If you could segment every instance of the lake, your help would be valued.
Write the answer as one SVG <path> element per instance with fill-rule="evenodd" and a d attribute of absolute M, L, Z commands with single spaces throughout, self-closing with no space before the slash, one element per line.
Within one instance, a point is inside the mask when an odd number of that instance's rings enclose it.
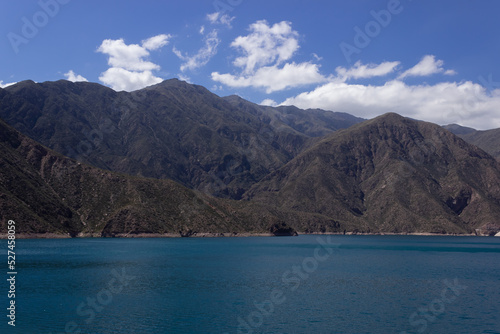
<path fill-rule="evenodd" d="M 0 333 L 333 333 L 500 333 L 500 238 L 488 237 L 414 236 L 323 236 L 303 235 L 298 237 L 116 239 L 18 240 L 16 244 L 16 327 L 7 326 L 8 286 L 4 279 L 4 319 L 0 327 Z"/>

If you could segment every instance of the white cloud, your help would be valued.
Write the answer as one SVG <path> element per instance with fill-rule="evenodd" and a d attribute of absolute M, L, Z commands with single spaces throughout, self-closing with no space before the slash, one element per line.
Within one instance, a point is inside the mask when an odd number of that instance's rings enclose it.
<path fill-rule="evenodd" d="M 500 127 L 500 88 L 489 93 L 482 85 L 468 81 L 464 82 L 444 82 L 433 85 L 408 85 L 399 80 L 393 80 L 379 86 L 350 84 L 343 82 L 329 82 L 309 92 L 305 92 L 285 100 L 282 105 L 294 105 L 301 108 L 320 108 L 328 110 L 346 112 L 360 117 L 371 118 L 389 112 L 395 112 L 405 116 L 441 124 L 457 123 L 479 129 L 488 129 L 494 127 Z"/>
<path fill-rule="evenodd" d="M 143 88 L 152 85 L 157 84 L 163 81 L 163 79 L 154 76 L 151 71 L 145 71 L 139 72 L 135 71 L 131 71 L 121 68 L 112 67 L 103 73 L 101 75 L 99 78 L 102 82 L 110 86 L 117 91 L 131 91 Z"/>
<path fill-rule="evenodd" d="M 192 83 L 190 77 L 187 76 L 181 73 L 179 74 L 178 75 L 178 79 L 182 81 L 184 81 L 188 83 Z"/>
<path fill-rule="evenodd" d="M 230 17 L 229 15 L 221 13 L 222 12 L 213 12 L 215 13 L 207 14 L 207 20 L 212 24 L 220 24 L 225 25 L 230 28 L 231 28 L 231 22 L 236 18 L 234 17 Z"/>
<path fill-rule="evenodd" d="M 108 39 L 103 41 L 97 51 L 109 55 L 108 64 L 112 67 L 121 68 L 133 71 L 141 71 L 154 70 L 159 68 L 159 66 L 151 62 L 145 60 L 142 58 L 149 56 L 148 48 L 135 44 L 126 45 L 123 39 L 113 40 Z"/>
<path fill-rule="evenodd" d="M 213 12 L 215 13 L 207 14 L 207 19 L 213 24 L 217 23 L 217 21 L 219 17 L 222 14 L 219 12 Z"/>
<path fill-rule="evenodd" d="M 235 76 L 231 74 L 221 74 L 217 72 L 212 73 L 212 80 L 220 82 L 231 87 L 245 87 L 264 88 L 269 93 L 303 85 L 325 82 L 328 79 L 319 73 L 319 65 L 305 62 L 300 64 L 292 63 L 286 63 L 283 67 L 273 66 L 260 67 L 252 76 Z"/>
<path fill-rule="evenodd" d="M 156 50 L 168 44 L 169 40 L 172 36 L 170 35 L 165 34 L 161 34 L 152 37 L 148 39 L 142 41 L 142 45 L 145 49 L 150 50 Z"/>
<path fill-rule="evenodd" d="M 398 61 L 388 62 L 384 62 L 380 64 L 370 64 L 362 65 L 360 61 L 359 61 L 354 64 L 354 66 L 348 69 L 339 66 L 336 69 L 338 76 L 345 80 L 351 79 L 368 78 L 380 76 L 384 76 L 391 73 L 395 71 L 396 67 L 401 63 Z"/>
<path fill-rule="evenodd" d="M 298 33 L 292 29 L 290 22 L 282 21 L 271 26 L 264 20 L 251 24 L 249 28 L 250 32 L 247 36 L 238 36 L 230 45 L 243 54 L 234 60 L 233 65 L 241 69 L 241 73 L 237 75 L 226 73 L 213 72 L 211 76 L 213 80 L 231 87 L 246 87 L 263 88 L 269 93 L 293 87 L 304 85 L 324 82 L 328 80 L 319 72 L 319 65 L 308 62 L 298 63 L 288 62 L 299 48 L 298 39 Z"/>
<path fill-rule="evenodd" d="M 5 88 L 12 85 L 16 84 L 18 82 L 13 82 L 4 84 L 2 80 L 0 80 L 0 88 Z"/>
<path fill-rule="evenodd" d="M 212 30 L 205 38 L 205 44 L 194 56 L 183 55 L 181 51 L 180 51 L 174 47 L 173 51 L 180 59 L 184 61 L 180 68 L 182 72 L 188 70 L 192 70 L 203 66 L 207 64 L 210 60 L 217 52 L 217 48 L 220 42 L 218 37 L 217 30 Z"/>
<path fill-rule="evenodd" d="M 80 75 L 75 74 L 73 70 L 71 70 L 66 73 L 64 73 L 64 75 L 67 79 L 68 81 L 75 82 L 88 82 L 88 80 L 84 77 Z"/>
<path fill-rule="evenodd" d="M 402 73 L 399 77 L 400 79 L 411 76 L 428 76 L 433 74 L 442 73 L 449 75 L 453 75 L 457 73 L 453 70 L 444 70 L 442 66 L 445 63 L 441 60 L 436 60 L 434 55 L 427 55 L 422 58 L 420 62 L 413 67 Z"/>
<path fill-rule="evenodd" d="M 298 41 L 298 33 L 292 30 L 290 22 L 283 21 L 272 26 L 268 25 L 267 21 L 261 20 L 250 25 L 250 34 L 246 36 L 239 36 L 232 42 L 231 46 L 243 52 L 244 56 L 236 58 L 234 65 L 238 67 L 244 68 L 244 74 L 252 73 L 256 67 L 269 65 L 274 63 L 278 65 L 290 59 L 299 48 Z"/>
<path fill-rule="evenodd" d="M 130 91 L 140 89 L 160 82 L 164 80 L 151 74 L 153 70 L 159 70 L 160 66 L 144 59 L 150 55 L 149 51 L 157 50 L 168 44 L 171 35 L 160 34 L 142 41 L 142 45 L 134 44 L 126 45 L 123 39 L 114 40 L 108 39 L 103 41 L 97 51 L 109 56 L 108 63 L 111 67 L 107 71 L 103 72 L 99 78 L 102 82 L 110 86 L 115 90 L 123 90 Z"/>
<path fill-rule="evenodd" d="M 265 99 L 259 104 L 265 106 L 270 106 L 274 107 L 278 105 L 277 102 L 271 99 Z"/>
<path fill-rule="evenodd" d="M 316 53 L 312 53 L 312 56 L 317 60 L 315 61 L 320 61 L 324 58 L 319 56 L 316 54 Z"/>

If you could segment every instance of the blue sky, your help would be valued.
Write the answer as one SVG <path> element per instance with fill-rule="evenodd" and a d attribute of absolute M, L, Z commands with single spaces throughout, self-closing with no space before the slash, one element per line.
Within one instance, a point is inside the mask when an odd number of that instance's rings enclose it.
<path fill-rule="evenodd" d="M 422 0 L 297 1 L 291 0 L 203 0 L 165 1 L 23 0 L 2 2 L 0 17 L 0 60 L 0 87 L 28 79 L 39 82 L 63 79 L 97 82 L 117 90 L 131 91 L 171 78 L 178 78 L 204 86 L 220 96 L 237 94 L 253 102 L 273 105 L 293 104 L 303 108 L 319 108 L 350 113 L 361 117 L 370 118 L 388 112 L 396 112 L 406 116 L 442 124 L 455 123 L 480 129 L 500 128 L 500 19 L 500 2 L 492 0 L 481 1 L 463 0 L 426 1 Z"/>

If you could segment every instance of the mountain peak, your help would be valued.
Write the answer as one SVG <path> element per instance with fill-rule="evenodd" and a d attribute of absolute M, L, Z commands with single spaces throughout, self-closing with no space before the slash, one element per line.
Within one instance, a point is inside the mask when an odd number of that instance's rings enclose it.
<path fill-rule="evenodd" d="M 198 86 L 189 83 L 186 81 L 181 80 L 177 78 L 170 78 L 172 79 L 167 79 L 157 84 L 146 87 L 140 90 L 155 90 L 164 88 L 181 87 L 191 87 Z"/>
<path fill-rule="evenodd" d="M 413 120 L 394 113 L 389 113 L 332 134 L 299 155 L 287 164 L 251 188 L 245 197 L 264 203 L 272 203 L 278 207 L 298 211 L 313 212 L 333 218 L 338 224 L 326 228 L 331 230 L 350 229 L 355 225 L 362 231 L 419 232 L 427 231 L 438 233 L 445 231 L 456 233 L 471 233 L 473 227 L 480 228 L 486 223 L 497 222 L 500 211 L 500 172 L 497 162 L 482 150 L 465 142 L 436 124 Z"/>
<path fill-rule="evenodd" d="M 405 122 L 406 120 L 410 120 L 410 119 L 403 116 L 394 112 L 389 112 L 374 118 L 370 120 L 372 123 L 380 123 L 380 122 L 393 124 L 398 123 Z"/>
<path fill-rule="evenodd" d="M 476 132 L 477 130 L 474 129 L 469 127 L 465 127 L 457 124 L 449 124 L 442 127 L 453 133 L 456 135 L 464 135 Z"/>

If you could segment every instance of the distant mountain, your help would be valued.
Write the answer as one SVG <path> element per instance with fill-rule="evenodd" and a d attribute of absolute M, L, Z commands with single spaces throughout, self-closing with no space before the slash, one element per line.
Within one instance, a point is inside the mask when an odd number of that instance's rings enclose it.
<path fill-rule="evenodd" d="M 478 130 L 468 127 L 461 126 L 457 124 L 450 124 L 442 127 L 453 133 L 456 135 L 464 135 L 472 133 L 477 131 Z"/>
<path fill-rule="evenodd" d="M 24 81 L 0 91 L 0 117 L 26 135 L 60 153 L 101 168 L 139 176 L 174 180 L 188 187 L 221 197 L 239 199 L 246 190 L 269 173 L 281 167 L 314 141 L 317 137 L 363 120 L 349 115 L 316 110 L 306 111 L 291 107 L 263 108 L 235 97 L 221 98 L 202 87 L 173 79 L 132 93 L 117 92 L 95 83 L 59 81 L 38 84 L 31 81 Z"/>
<path fill-rule="evenodd" d="M 493 156 L 500 161 L 500 129 L 491 129 L 493 130 L 478 131 L 466 134 L 459 136 L 469 143 L 473 144 L 481 148 Z"/>
<path fill-rule="evenodd" d="M 444 126 L 444 128 L 457 135 L 469 143 L 475 145 L 479 147 L 500 161 L 500 129 L 495 129 L 483 131 L 479 131 L 474 129 L 460 126 L 460 125 L 453 124 L 451 125 Z"/>
<path fill-rule="evenodd" d="M 190 190 L 170 180 L 161 180 L 132 177 L 95 168 L 70 159 L 56 153 L 21 134 L 0 120 L 0 226 L 3 231 L 7 231 L 6 225 L 8 220 L 15 220 L 18 236 L 122 236 L 134 236 L 144 234 L 188 236 L 205 234 L 216 235 L 223 233 L 234 235 L 244 233 L 293 234 L 294 230 L 264 206 L 246 202 L 239 202 L 213 198 L 202 193 Z"/>
<path fill-rule="evenodd" d="M 257 116 L 263 121 L 268 123 L 277 128 L 282 127 L 283 124 L 299 132 L 311 137 L 321 137 L 338 130 L 347 128 L 355 124 L 365 121 L 366 120 L 346 113 L 327 111 L 320 109 L 300 109 L 294 106 L 283 106 L 273 107 L 258 105 L 245 100 L 238 96 L 233 95 L 223 98 L 228 102 L 235 107 L 242 110 Z"/>
<path fill-rule="evenodd" d="M 480 149 L 469 144 L 437 125 L 408 119 L 395 114 L 387 114 L 377 118 L 331 134 L 293 159 L 280 169 L 268 175 L 245 194 L 246 199 L 269 204 L 283 211 L 313 212 L 330 218 L 335 222 L 327 226 L 315 226 L 314 230 L 372 232 L 395 232 L 470 233 L 477 229 L 482 233 L 489 234 L 500 230 L 500 165 L 495 159 Z M 311 225 L 304 221 L 301 226 L 294 226 L 300 231 L 310 231 Z"/>

